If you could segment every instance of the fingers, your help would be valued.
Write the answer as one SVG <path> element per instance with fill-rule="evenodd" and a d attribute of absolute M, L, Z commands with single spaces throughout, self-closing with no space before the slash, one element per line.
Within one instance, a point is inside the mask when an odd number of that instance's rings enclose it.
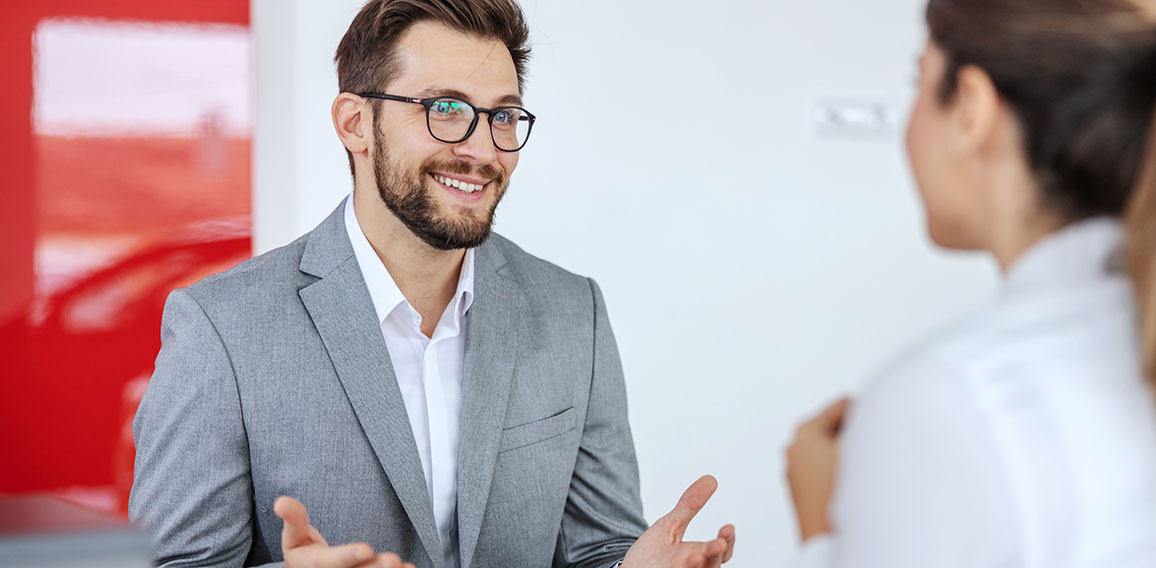
<path fill-rule="evenodd" d="M 339 546 L 318 549 L 311 565 L 317 568 L 348 568 L 364 566 L 368 562 L 368 566 L 381 566 L 371 563 L 375 560 L 372 549 L 367 543 L 352 543 Z M 384 566 L 395 566 L 388 564 Z"/>
<path fill-rule="evenodd" d="M 277 499 L 274 504 L 274 511 L 284 522 L 282 534 L 282 549 L 286 550 L 300 546 L 315 543 L 314 539 L 317 535 L 316 531 L 312 531 L 307 511 L 304 505 L 299 501 L 291 497 L 283 496 Z M 325 544 L 323 538 L 319 544 Z"/>
<path fill-rule="evenodd" d="M 708 542 L 682 543 L 682 554 L 681 568 L 717 568 L 723 562 L 722 558 L 727 549 L 727 544 L 723 539 L 719 538 Z M 673 565 L 678 566 L 677 562 Z"/>
<path fill-rule="evenodd" d="M 851 399 L 844 397 L 831 404 L 812 420 L 811 424 L 823 432 L 833 434 L 838 432 L 841 428 L 848 409 L 851 403 Z"/>
<path fill-rule="evenodd" d="M 795 443 L 804 438 L 818 437 L 826 439 L 837 438 L 840 433 L 847 413 L 852 403 L 851 398 L 843 397 L 826 407 L 816 416 L 800 425 L 796 430 L 794 438 Z"/>
<path fill-rule="evenodd" d="M 659 521 L 669 525 L 668 529 L 673 532 L 676 542 L 681 540 L 690 522 L 706 503 L 716 490 L 718 485 L 716 480 L 711 475 L 706 475 L 697 480 L 686 490 L 673 510 Z"/>
<path fill-rule="evenodd" d="M 683 568 L 701 568 L 704 562 L 704 558 L 701 553 L 696 551 L 686 556 L 683 564 Z"/>
<path fill-rule="evenodd" d="M 720 568 L 723 563 L 729 561 L 733 548 L 733 526 L 729 525 L 720 531 L 720 537 L 708 542 L 700 543 L 683 543 L 694 545 L 694 549 L 686 558 L 685 563 L 687 567 L 702 568 Z M 727 528 L 731 528 L 729 532 L 731 539 L 730 542 L 722 535 Z"/>
<path fill-rule="evenodd" d="M 702 566 L 705 568 L 720 568 L 723 562 L 725 562 L 724 557 L 729 549 L 729 546 L 726 540 L 720 537 L 706 544 L 704 553 L 705 557 Z"/>
<path fill-rule="evenodd" d="M 300 501 L 283 495 L 274 502 L 274 511 L 284 522 L 282 534 L 282 549 L 288 565 L 311 566 L 318 568 L 414 568 L 412 564 L 404 563 L 398 555 L 391 553 L 385 553 L 375 556 L 371 547 L 364 543 L 352 543 L 339 546 L 329 547 L 318 531 L 310 525 L 307 509 Z"/>
<path fill-rule="evenodd" d="M 357 568 L 415 568 L 413 564 L 403 562 L 401 558 L 396 554 L 392 553 L 383 553 L 375 556 L 369 561 L 357 566 Z"/>
<path fill-rule="evenodd" d="M 723 554 L 721 560 L 722 563 L 728 562 L 733 555 L 735 540 L 735 527 L 732 525 L 726 525 L 719 531 L 718 536 L 721 539 L 726 543 L 726 549 Z"/>

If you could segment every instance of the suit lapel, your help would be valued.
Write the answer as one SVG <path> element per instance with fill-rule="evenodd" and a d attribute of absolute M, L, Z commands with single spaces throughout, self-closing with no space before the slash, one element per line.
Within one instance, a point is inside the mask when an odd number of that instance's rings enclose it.
<path fill-rule="evenodd" d="M 461 567 L 467 568 L 471 566 L 487 502 L 506 414 L 506 409 L 522 328 L 523 299 L 519 287 L 502 269 L 505 259 L 492 240 L 478 248 L 475 257 L 475 298 L 469 311 L 463 376 L 458 485 L 458 526 Z"/>
<path fill-rule="evenodd" d="M 299 290 L 299 294 L 319 333 L 354 411 L 375 453 L 435 568 L 442 568 L 443 556 L 432 507 L 412 429 L 367 288 L 346 233 L 342 205 L 311 234 L 302 258 L 301 270 L 321 279 Z"/>

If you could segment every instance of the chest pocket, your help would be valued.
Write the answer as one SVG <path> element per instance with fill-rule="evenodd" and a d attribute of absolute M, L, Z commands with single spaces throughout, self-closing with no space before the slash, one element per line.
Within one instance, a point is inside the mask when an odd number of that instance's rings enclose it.
<path fill-rule="evenodd" d="M 504 429 L 499 449 L 499 453 L 505 452 L 545 441 L 563 435 L 577 428 L 577 417 L 575 408 L 571 407 L 550 417 L 525 424 Z"/>

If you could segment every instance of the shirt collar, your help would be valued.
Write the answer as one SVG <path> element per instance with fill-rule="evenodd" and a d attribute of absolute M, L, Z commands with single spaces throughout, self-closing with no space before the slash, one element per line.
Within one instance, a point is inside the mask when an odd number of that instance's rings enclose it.
<path fill-rule="evenodd" d="M 358 264 L 368 289 L 379 323 L 384 321 L 400 304 L 408 304 L 404 296 L 372 247 L 364 233 L 356 216 L 353 204 L 353 198 L 351 194 L 346 200 L 344 214 L 346 230 Z M 450 305 L 458 306 L 454 313 L 456 317 L 464 316 L 471 306 L 474 295 L 474 249 L 467 249 L 458 281 L 457 289 Z"/>
<path fill-rule="evenodd" d="M 1069 225 L 1043 239 L 1034 245 L 1013 262 L 1004 279 L 1004 291 L 1008 292 L 1047 285 L 1065 285 L 1116 276 L 1121 273 L 1121 260 L 1122 230 L 1118 220 L 1107 217 L 1097 217 Z"/>

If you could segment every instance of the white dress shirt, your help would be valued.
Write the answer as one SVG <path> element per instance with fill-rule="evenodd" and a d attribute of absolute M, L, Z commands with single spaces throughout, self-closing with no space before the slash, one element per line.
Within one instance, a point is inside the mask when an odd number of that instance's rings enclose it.
<path fill-rule="evenodd" d="M 809 539 L 793 562 L 794 568 L 1156 568 L 1156 397 L 1141 376 L 1137 326 L 1129 282 L 1119 267 L 1120 228 L 1113 220 L 1098 219 L 1073 225 L 1039 243 L 1012 265 L 995 305 L 951 331 L 918 348 L 872 382 L 853 405 L 844 432 L 837 486 L 831 513 L 834 534 Z"/>
<path fill-rule="evenodd" d="M 457 527 L 457 482 L 461 389 L 467 325 L 467 314 L 473 299 L 474 271 L 474 250 L 467 250 L 461 269 L 456 292 L 443 313 L 432 336 L 427 338 L 421 331 L 422 317 L 407 301 L 365 236 L 356 218 L 352 195 L 345 204 L 345 223 L 355 256 L 368 288 L 412 428 L 431 500 L 447 568 L 459 567 Z"/>

